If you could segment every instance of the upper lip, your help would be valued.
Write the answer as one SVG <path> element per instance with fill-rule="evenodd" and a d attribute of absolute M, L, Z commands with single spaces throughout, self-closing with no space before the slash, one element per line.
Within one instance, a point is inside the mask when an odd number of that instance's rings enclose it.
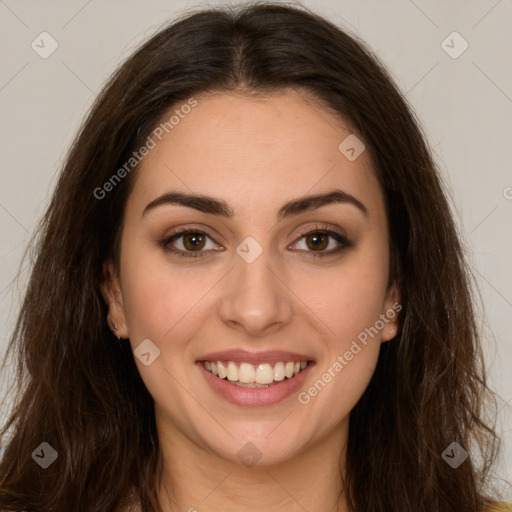
<path fill-rule="evenodd" d="M 313 358 L 309 356 L 285 351 L 273 351 L 257 352 L 241 350 L 226 350 L 228 351 L 215 352 L 207 354 L 199 358 L 198 361 L 222 361 L 245 362 L 252 364 L 269 363 L 286 362 L 290 361 L 294 362 L 313 361 Z"/>

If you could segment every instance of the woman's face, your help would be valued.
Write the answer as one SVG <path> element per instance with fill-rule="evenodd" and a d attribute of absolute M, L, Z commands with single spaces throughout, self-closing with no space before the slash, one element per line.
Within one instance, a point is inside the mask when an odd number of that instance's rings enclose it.
<path fill-rule="evenodd" d="M 387 221 L 382 193 L 370 165 L 368 152 L 363 149 L 345 124 L 300 92 L 290 90 L 258 100 L 226 93 L 197 95 L 195 108 L 181 109 L 179 120 L 143 160 L 125 210 L 121 243 L 120 278 L 108 280 L 105 287 L 111 321 L 119 324 L 118 334 L 129 338 L 142 379 L 154 399 L 157 423 L 161 435 L 186 440 L 188 445 L 235 462 L 259 459 L 257 464 L 274 464 L 288 460 L 316 444 L 346 435 L 349 414 L 370 381 L 376 365 L 380 344 L 394 336 L 396 289 L 388 289 L 389 246 Z M 204 366 L 221 360 L 228 376 L 221 381 L 222 369 L 216 364 L 217 377 Z M 183 204 L 173 194 L 202 197 Z M 293 378 L 290 374 L 308 362 L 307 366 Z M 330 201 L 320 197 L 335 192 Z M 189 228 L 189 234 L 176 234 Z"/>

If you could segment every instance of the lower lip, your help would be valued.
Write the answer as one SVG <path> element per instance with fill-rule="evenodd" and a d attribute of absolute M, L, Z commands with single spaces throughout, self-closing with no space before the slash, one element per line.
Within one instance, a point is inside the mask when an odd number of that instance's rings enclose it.
<path fill-rule="evenodd" d="M 196 362 L 203 373 L 209 385 L 215 392 L 228 401 L 239 406 L 266 406 L 278 403 L 287 398 L 296 392 L 306 378 L 314 363 L 310 362 L 305 369 L 291 379 L 286 378 L 282 381 L 267 388 L 248 388 L 238 386 L 225 379 L 221 379 L 213 374 L 205 368 L 203 362 Z"/>

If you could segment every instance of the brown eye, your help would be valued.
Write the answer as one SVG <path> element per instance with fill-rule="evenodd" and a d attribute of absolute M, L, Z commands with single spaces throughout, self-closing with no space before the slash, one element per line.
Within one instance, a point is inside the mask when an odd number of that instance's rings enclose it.
<path fill-rule="evenodd" d="M 183 235 L 183 245 L 186 250 L 194 251 L 195 250 L 200 250 L 204 247 L 206 239 L 202 234 L 198 233 L 189 234 Z"/>
<path fill-rule="evenodd" d="M 211 250 L 218 250 L 216 245 L 208 234 L 196 229 L 185 229 L 170 236 L 160 241 L 160 244 L 165 251 L 171 253 L 181 256 L 190 257 L 202 257 Z M 207 247 L 208 241 L 211 245 Z"/>
<path fill-rule="evenodd" d="M 327 228 L 316 227 L 301 232 L 299 240 L 296 244 L 298 249 L 305 252 L 310 256 L 333 256 L 348 248 L 352 247 L 352 243 L 342 234 Z M 300 244 L 305 245 L 305 248 L 300 246 Z M 330 244 L 332 240 L 333 245 Z"/>
<path fill-rule="evenodd" d="M 328 246 L 329 242 L 329 236 L 323 233 L 317 233 L 311 234 L 306 236 L 306 243 L 308 247 L 313 250 L 324 250 Z"/>

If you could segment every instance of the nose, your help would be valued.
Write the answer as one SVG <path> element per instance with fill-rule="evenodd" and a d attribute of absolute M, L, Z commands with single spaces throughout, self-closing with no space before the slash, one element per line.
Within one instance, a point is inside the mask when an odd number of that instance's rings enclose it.
<path fill-rule="evenodd" d="M 265 250 L 251 263 L 236 255 L 233 270 L 226 275 L 227 282 L 222 296 L 218 302 L 218 314 L 222 321 L 229 326 L 252 337 L 264 337 L 282 328 L 290 322 L 293 314 L 293 294 L 286 284 L 286 277 L 282 269 L 272 268 L 269 250 Z"/>

